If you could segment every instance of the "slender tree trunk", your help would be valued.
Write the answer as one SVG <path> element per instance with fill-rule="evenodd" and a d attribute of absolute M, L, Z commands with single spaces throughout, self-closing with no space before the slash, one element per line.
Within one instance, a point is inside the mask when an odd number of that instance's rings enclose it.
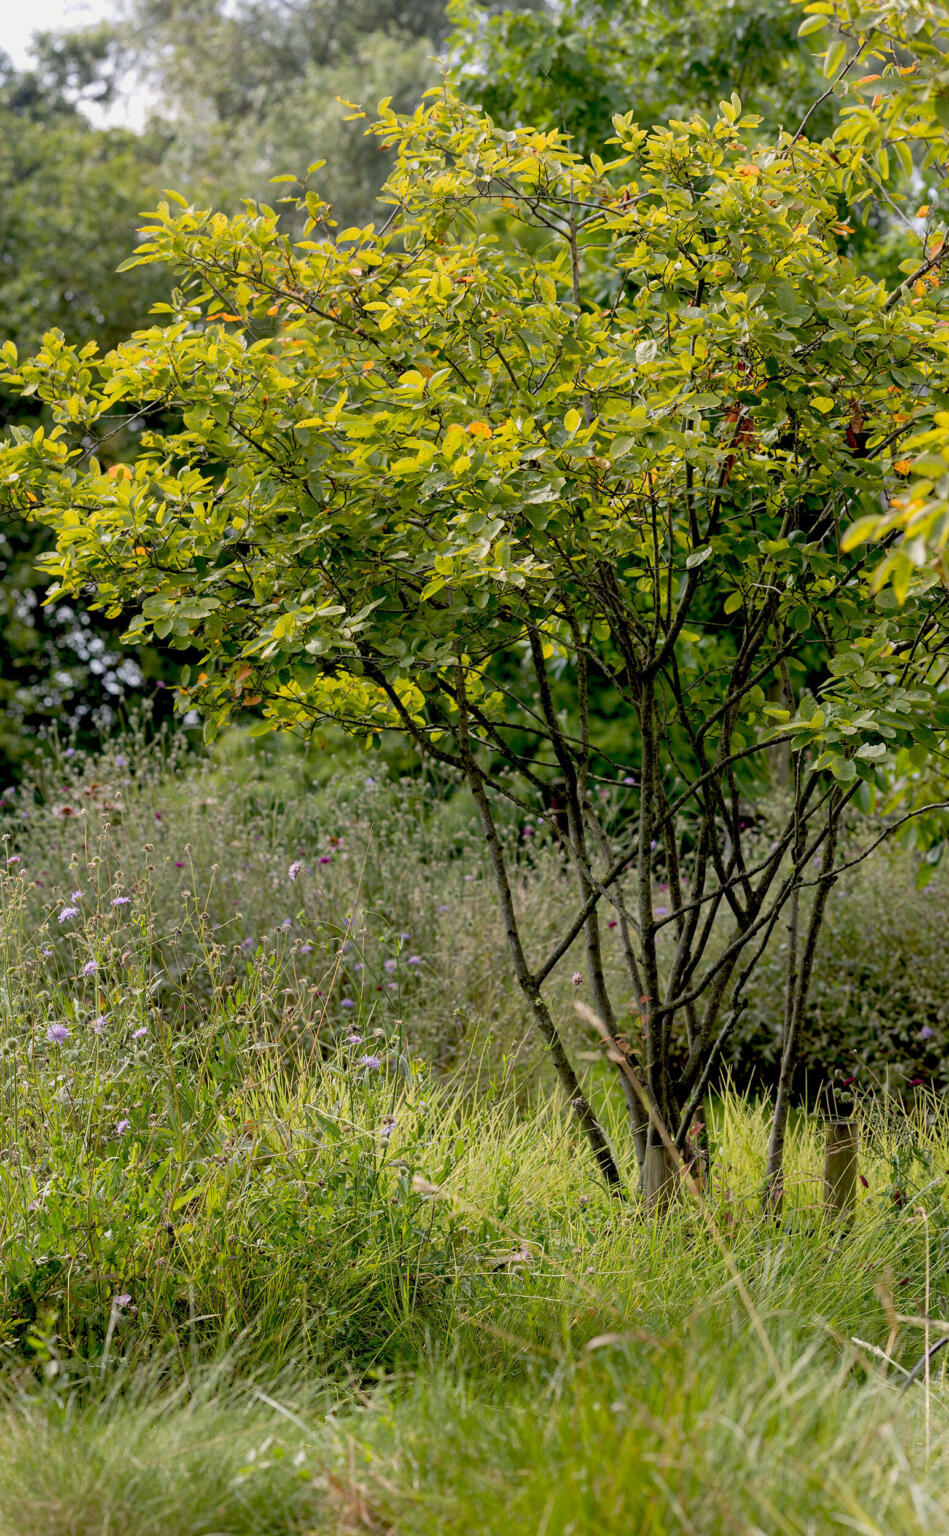
<path fill-rule="evenodd" d="M 520 936 L 503 847 L 492 814 L 482 775 L 471 747 L 467 726 L 466 700 L 460 668 L 457 677 L 459 717 L 459 741 L 467 780 L 476 805 L 489 853 L 516 980 L 529 1004 L 536 1025 L 546 1044 L 547 1052 L 575 1114 L 586 1136 L 600 1171 L 612 1192 L 623 1194 L 623 1180 L 606 1136 L 582 1088 L 567 1054 L 558 1030 L 527 962 Z"/>

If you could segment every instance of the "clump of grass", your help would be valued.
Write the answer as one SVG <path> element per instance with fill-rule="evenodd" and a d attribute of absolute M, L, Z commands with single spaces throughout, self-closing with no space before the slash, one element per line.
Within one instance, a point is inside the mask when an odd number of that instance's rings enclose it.
<path fill-rule="evenodd" d="M 416 786 L 344 782 L 299 799 L 247 776 L 243 802 L 213 762 L 187 771 L 156 748 L 134 768 L 114 757 L 68 770 L 69 801 L 37 797 L 0 882 L 0 1382 L 0 1536 L 279 1532 L 543 1532 L 948 1531 L 945 1351 L 934 1361 L 929 1383 L 900 1386 L 947 1319 L 949 1112 L 937 1094 L 859 1104 L 862 1185 L 853 1223 L 832 1224 L 823 1213 L 819 1125 L 802 1111 L 790 1120 L 783 1223 L 760 1215 L 768 1105 L 727 1088 L 708 1108 L 712 1171 L 703 1209 L 684 1197 L 660 1220 L 606 1194 L 550 1080 L 517 1045 L 520 1014 L 508 1005 L 476 842 L 454 808 L 432 815 Z M 538 838 L 520 864 L 522 903 L 570 903 L 555 849 Z M 601 1062 L 589 1062 L 589 1088 L 622 1159 L 629 1142 Z M 446 1017 L 461 998 L 468 1040 L 446 1048 Z M 83 798 L 95 808 L 62 819 L 52 809 Z"/>

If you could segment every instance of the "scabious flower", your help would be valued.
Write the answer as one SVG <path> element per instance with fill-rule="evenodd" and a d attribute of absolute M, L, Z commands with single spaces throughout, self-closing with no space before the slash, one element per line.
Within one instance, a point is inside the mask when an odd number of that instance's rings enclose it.
<path fill-rule="evenodd" d="M 381 1064 L 379 1056 L 374 1055 L 364 1055 L 357 1063 L 358 1066 L 363 1067 L 368 1071 L 375 1071 L 379 1070 Z"/>
<path fill-rule="evenodd" d="M 393 958 L 385 959 L 384 966 L 385 972 L 393 973 L 397 970 L 398 966 L 397 960 Z"/>
<path fill-rule="evenodd" d="M 302 955 L 306 955 L 312 953 L 313 947 L 311 944 L 302 944 L 298 952 Z"/>
<path fill-rule="evenodd" d="M 113 1297 L 113 1306 L 118 1309 L 122 1309 L 129 1305 L 132 1299 L 131 1293 L 120 1293 Z"/>
<path fill-rule="evenodd" d="M 347 1043 L 355 1045 L 363 1044 L 363 1036 L 354 1030 L 345 1037 Z"/>
<path fill-rule="evenodd" d="M 103 1014 L 98 1016 L 91 1021 L 91 1028 L 96 1035 L 100 1035 L 109 1017 Z"/>
<path fill-rule="evenodd" d="M 67 906 L 62 909 L 58 915 L 58 922 L 62 923 L 75 917 L 78 915 L 78 908 L 74 906 Z"/>
<path fill-rule="evenodd" d="M 919 1030 L 919 1038 L 925 1040 L 932 1038 L 934 1031 L 931 1026 L 925 1025 Z"/>
<path fill-rule="evenodd" d="M 417 966 L 422 964 L 421 956 L 413 955 L 407 958 L 407 965 Z"/>
<path fill-rule="evenodd" d="M 288 916 L 280 925 L 281 931 L 285 931 L 289 930 L 292 926 L 292 921 Z"/>
<path fill-rule="evenodd" d="M 130 898 L 127 896 L 120 896 L 113 897 L 111 904 L 115 907 L 125 905 L 130 903 Z"/>
<path fill-rule="evenodd" d="M 51 1043 L 59 1045 L 65 1042 L 69 1035 L 69 1030 L 64 1024 L 53 1024 L 46 1030 L 46 1039 Z"/>
<path fill-rule="evenodd" d="M 136 1040 L 142 1038 L 147 1034 L 147 1027 L 143 1026 L 132 1032 L 131 1039 Z"/>
<path fill-rule="evenodd" d="M 80 901 L 83 897 L 83 893 L 81 889 L 76 889 L 71 894 L 71 901 L 76 902 Z"/>
<path fill-rule="evenodd" d="M 21 855 L 13 855 L 8 857 L 6 861 L 7 865 L 18 864 L 21 860 Z"/>
<path fill-rule="evenodd" d="M 355 1009 L 355 1002 L 352 998 L 344 997 L 341 1000 L 340 1005 L 343 1009 L 350 1010 Z"/>
<path fill-rule="evenodd" d="M 130 1127 L 130 1121 L 128 1118 L 124 1118 L 118 1122 L 115 1128 L 115 1133 L 118 1138 L 124 1136 Z"/>
<path fill-rule="evenodd" d="M 96 959 L 91 959 L 84 964 L 82 968 L 82 974 L 85 976 L 89 976 L 97 972 L 98 966 Z"/>
<path fill-rule="evenodd" d="M 583 980 L 582 972 L 576 971 L 572 975 L 572 983 L 574 987 L 581 987 Z"/>
<path fill-rule="evenodd" d="M 288 873 L 288 877 L 291 882 L 296 880 L 303 866 L 301 860 L 296 860 L 289 866 Z"/>

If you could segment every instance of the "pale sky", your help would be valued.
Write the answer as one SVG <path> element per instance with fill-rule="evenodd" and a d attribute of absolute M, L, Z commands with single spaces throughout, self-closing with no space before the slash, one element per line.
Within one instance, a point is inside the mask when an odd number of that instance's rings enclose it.
<path fill-rule="evenodd" d="M 86 25 L 104 18 L 115 10 L 111 0 L 0 0 L 0 47 L 21 67 L 29 63 L 28 47 L 33 32 Z"/>
<path fill-rule="evenodd" d="M 117 8 L 115 0 L 0 0 L 0 50 L 9 55 L 18 67 L 26 67 L 30 64 L 29 45 L 34 32 L 63 30 L 88 25 L 114 14 Z M 105 112 L 90 108 L 87 113 L 95 122 L 119 124 L 131 127 L 142 127 L 145 115 L 145 101 L 141 95 L 133 92 L 122 97 Z"/>

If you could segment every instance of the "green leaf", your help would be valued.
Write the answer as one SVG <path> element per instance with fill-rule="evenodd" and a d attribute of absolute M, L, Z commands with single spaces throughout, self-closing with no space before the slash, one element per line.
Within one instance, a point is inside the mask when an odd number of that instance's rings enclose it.
<path fill-rule="evenodd" d="M 847 45 L 844 39 L 837 39 L 828 46 L 825 54 L 823 64 L 823 73 L 826 79 L 835 76 L 846 57 Z"/>

